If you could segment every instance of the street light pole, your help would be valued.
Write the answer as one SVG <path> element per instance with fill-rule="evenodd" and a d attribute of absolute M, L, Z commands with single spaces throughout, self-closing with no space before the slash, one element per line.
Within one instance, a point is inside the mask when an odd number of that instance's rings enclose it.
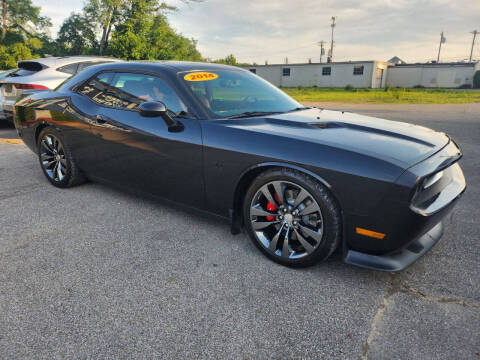
<path fill-rule="evenodd" d="M 320 63 L 322 63 L 322 57 L 324 54 L 325 53 L 324 48 L 324 43 L 325 43 L 322 39 L 318 44 L 320 47 Z"/>
<path fill-rule="evenodd" d="M 470 32 L 473 34 L 473 38 L 472 42 L 470 55 L 469 60 L 470 63 L 472 60 L 472 56 L 475 42 L 476 36 L 478 33 L 478 31 L 476 30 L 472 31 L 474 32 Z"/>
<path fill-rule="evenodd" d="M 446 39 L 445 40 L 443 30 L 440 35 L 441 35 L 440 40 L 438 53 L 437 58 L 437 63 L 439 63 L 440 57 L 440 55 L 442 43 L 445 43 Z"/>
<path fill-rule="evenodd" d="M 336 17 L 332 16 L 331 21 L 332 19 L 331 29 L 332 27 L 331 36 L 331 45 L 330 49 L 329 60 L 328 62 L 332 62 L 333 60 L 333 56 L 334 38 L 334 29 L 336 24 L 335 23 Z"/>

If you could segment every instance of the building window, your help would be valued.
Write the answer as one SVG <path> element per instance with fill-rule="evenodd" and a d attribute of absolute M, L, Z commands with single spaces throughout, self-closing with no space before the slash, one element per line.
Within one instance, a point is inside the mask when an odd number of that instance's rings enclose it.
<path fill-rule="evenodd" d="M 256 74 L 256 69 L 252 68 L 253 69 L 249 69 L 249 71 L 255 74 Z"/>
<path fill-rule="evenodd" d="M 354 66 L 353 71 L 353 75 L 363 75 L 364 71 L 364 67 L 363 65 L 361 66 Z"/>
<path fill-rule="evenodd" d="M 288 68 L 283 68 L 283 76 L 290 76 L 290 70 L 292 69 Z"/>
<path fill-rule="evenodd" d="M 323 67 L 322 70 L 322 75 L 325 76 L 330 76 L 331 74 L 331 67 Z"/>

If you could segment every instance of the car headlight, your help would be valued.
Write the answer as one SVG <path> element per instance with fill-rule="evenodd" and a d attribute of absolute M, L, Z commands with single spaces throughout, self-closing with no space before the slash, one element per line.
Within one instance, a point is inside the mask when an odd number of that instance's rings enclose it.
<path fill-rule="evenodd" d="M 440 180 L 443 176 L 443 171 L 441 171 L 427 178 L 423 181 L 423 189 L 426 189 L 430 187 Z"/>

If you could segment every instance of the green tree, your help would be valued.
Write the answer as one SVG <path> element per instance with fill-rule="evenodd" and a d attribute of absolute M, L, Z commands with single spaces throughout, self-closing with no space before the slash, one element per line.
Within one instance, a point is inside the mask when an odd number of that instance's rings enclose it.
<path fill-rule="evenodd" d="M 73 54 L 77 55 L 82 54 L 87 54 L 97 47 L 97 42 L 94 29 L 88 19 L 79 14 L 72 13 L 64 22 L 61 27 L 58 34 L 57 43 L 61 50 L 62 48 L 66 54 Z"/>
<path fill-rule="evenodd" d="M 9 69 L 16 68 L 18 61 L 23 60 L 30 59 L 33 57 L 31 51 L 27 46 L 22 43 L 16 43 L 9 46 L 0 45 L 0 69 L 4 70 Z"/>
<path fill-rule="evenodd" d="M 474 74 L 473 83 L 473 87 L 476 88 L 480 88 L 480 70 L 479 70 Z"/>
<path fill-rule="evenodd" d="M 231 54 L 226 57 L 227 58 L 215 60 L 212 62 L 217 63 L 224 64 L 228 65 L 237 66 L 238 64 L 237 60 L 233 54 Z"/>
<path fill-rule="evenodd" d="M 37 33 L 47 31 L 52 24 L 49 18 L 40 15 L 41 8 L 33 5 L 31 0 L 2 0 L 2 34 L 1 39 L 3 43 L 9 30 L 19 33 L 23 33 L 24 36 L 35 36 Z"/>
<path fill-rule="evenodd" d="M 196 48 L 196 41 L 192 39 L 189 39 L 175 32 L 175 31 L 169 24 L 166 18 L 163 14 L 159 14 L 154 17 L 147 37 L 148 47 L 146 58 L 153 59 L 170 60 L 168 59 L 199 61 L 203 59 Z"/>
<path fill-rule="evenodd" d="M 122 15 L 122 21 L 115 27 L 109 47 L 109 52 L 113 55 L 127 60 L 156 59 L 201 60 L 201 56 L 196 47 L 196 43 L 193 39 L 189 39 L 177 33 L 169 24 L 163 12 L 168 6 L 163 3 L 159 3 L 158 0 L 137 0 L 132 2 L 124 11 Z"/>
<path fill-rule="evenodd" d="M 101 35 L 98 52 L 101 56 L 108 43 L 112 29 L 116 26 L 120 17 L 121 11 L 127 4 L 127 0 L 89 0 L 86 4 L 83 10 L 86 18 L 88 18 L 91 24 L 95 24 L 96 30 L 100 29 Z"/>

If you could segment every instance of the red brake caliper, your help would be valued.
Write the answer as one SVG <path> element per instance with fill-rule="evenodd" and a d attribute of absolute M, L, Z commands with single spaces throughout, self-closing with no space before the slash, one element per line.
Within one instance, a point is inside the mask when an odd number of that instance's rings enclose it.
<path fill-rule="evenodd" d="M 274 203 L 268 202 L 267 205 L 267 210 L 270 211 L 276 211 L 277 209 L 277 208 Z M 273 221 L 275 218 L 275 216 L 266 216 L 266 219 L 269 221 Z M 278 204 L 279 202 L 280 204 L 280 200 L 277 194 L 275 192 L 274 197 Z"/>

